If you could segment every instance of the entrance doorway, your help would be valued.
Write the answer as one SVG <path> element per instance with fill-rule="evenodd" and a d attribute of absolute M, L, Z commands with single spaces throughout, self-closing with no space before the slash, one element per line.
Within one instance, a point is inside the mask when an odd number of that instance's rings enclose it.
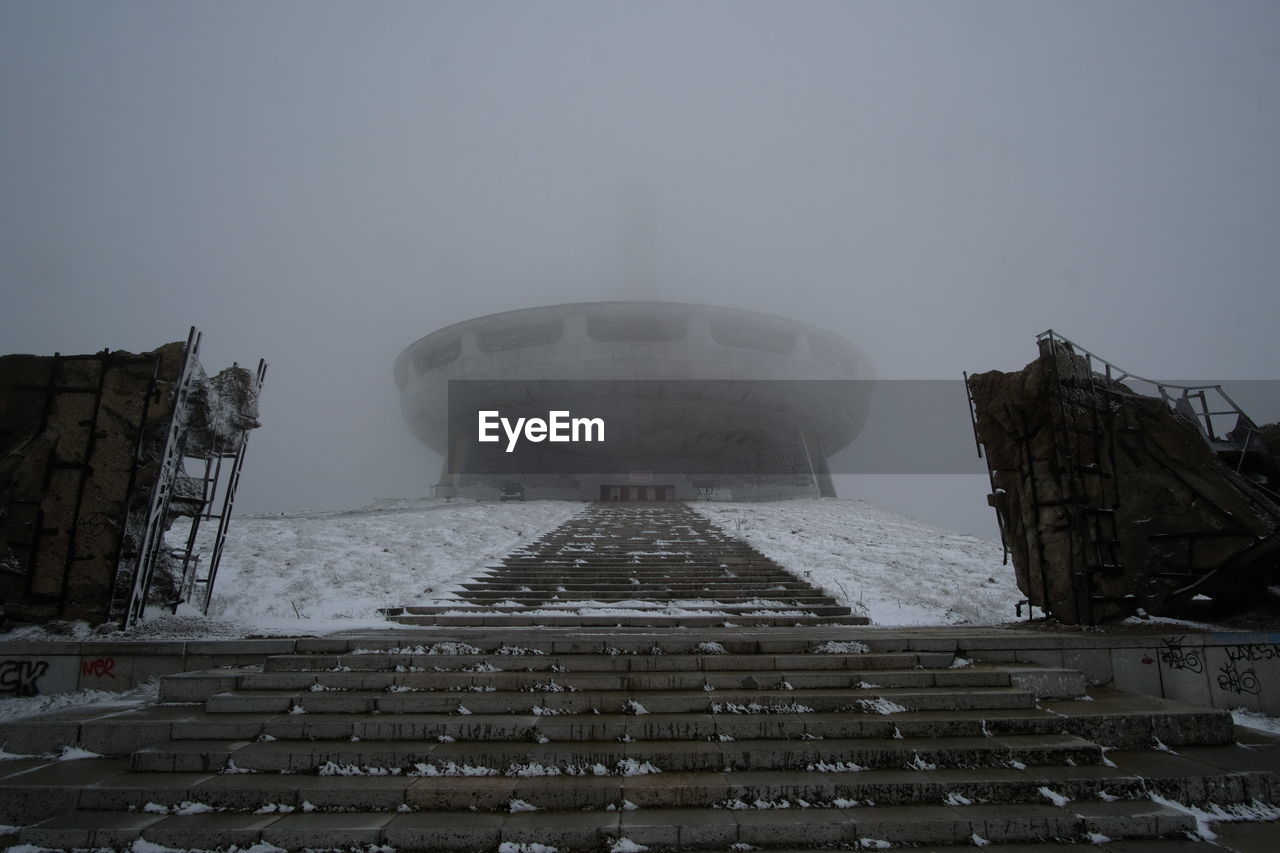
<path fill-rule="evenodd" d="M 600 499 L 608 501 L 666 501 L 674 499 L 674 485 L 613 485 L 605 484 L 600 487 Z"/>

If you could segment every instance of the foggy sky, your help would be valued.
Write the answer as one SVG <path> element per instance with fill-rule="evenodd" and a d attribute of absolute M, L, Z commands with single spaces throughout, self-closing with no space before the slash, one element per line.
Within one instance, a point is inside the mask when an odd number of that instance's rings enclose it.
<path fill-rule="evenodd" d="M 206 368 L 269 360 L 262 429 L 252 437 L 238 508 L 241 512 L 356 507 L 375 497 L 422 494 L 439 469 L 401 422 L 390 366 L 402 347 L 439 327 L 480 314 L 565 301 L 650 298 L 711 303 L 773 313 L 831 329 L 866 349 L 880 378 L 958 378 L 961 370 L 1016 369 L 1035 356 L 1034 334 L 1051 327 L 1140 375 L 1272 379 L 1280 356 L 1280 3 L 1262 2 L 740 2 L 15 2 L 0 4 L 0 352 L 144 350 L 202 328 Z M 885 503 L 957 527 L 988 516 L 982 485 L 926 488 L 892 482 Z"/>

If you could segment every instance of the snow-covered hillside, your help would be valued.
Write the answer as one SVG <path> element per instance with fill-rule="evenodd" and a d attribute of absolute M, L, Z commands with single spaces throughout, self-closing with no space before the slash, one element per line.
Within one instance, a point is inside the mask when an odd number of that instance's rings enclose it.
<path fill-rule="evenodd" d="M 159 638 L 309 634 L 367 627 L 393 627 L 378 615 L 378 609 L 450 598 L 459 584 L 583 510 L 584 503 L 551 501 L 478 502 L 466 500 L 423 499 L 380 502 L 358 511 L 237 516 L 231 525 L 208 620 L 189 610 L 174 617 L 155 607 L 127 635 Z M 991 624 L 1013 620 L 1013 603 L 1022 597 L 1014 585 L 1012 567 L 1002 565 L 999 543 L 932 527 L 861 501 L 816 499 L 765 503 L 696 503 L 692 505 L 732 535 L 739 536 L 787 568 L 882 625 Z M 7 638 L 47 639 L 44 628 L 20 628 Z M 80 637 L 91 633 L 88 625 L 63 626 Z M 608 605 L 615 610 L 629 606 L 625 601 Z"/>
<path fill-rule="evenodd" d="M 585 507 L 580 502 L 490 502 L 422 500 L 383 502 L 359 511 L 240 517 L 234 521 L 209 615 L 256 626 L 259 630 L 316 632 L 327 623 L 343 627 L 377 618 L 376 609 L 446 597 L 452 589 L 515 548 L 543 534 Z M 999 543 L 934 528 L 858 500 L 804 500 L 745 504 L 698 503 L 693 505 L 731 534 L 741 536 L 766 555 L 855 608 L 864 608 L 875 624 L 886 625 L 1008 622 L 1018 599 L 1011 566 L 1002 566 Z"/>
<path fill-rule="evenodd" d="M 736 535 L 798 575 L 870 616 L 875 625 L 990 624 L 1014 620 L 1014 603 L 1024 597 L 1016 587 L 1012 565 L 1002 565 L 1002 549 L 996 541 L 937 528 L 861 501 L 817 499 L 764 503 L 696 503 L 691 505 L 731 534 Z"/>
<path fill-rule="evenodd" d="M 378 619 L 377 608 L 414 604 L 426 599 L 447 597 L 449 591 L 511 551 L 551 530 L 584 508 L 581 502 L 543 501 L 483 502 L 435 499 L 380 502 L 358 511 L 236 517 L 233 521 L 216 582 L 209 616 L 248 624 L 269 632 L 337 630 Z"/>

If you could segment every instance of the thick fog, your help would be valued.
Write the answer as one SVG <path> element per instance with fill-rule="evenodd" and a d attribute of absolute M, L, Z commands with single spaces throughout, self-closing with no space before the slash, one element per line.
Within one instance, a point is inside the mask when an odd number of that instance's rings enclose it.
<path fill-rule="evenodd" d="M 148 349 L 200 327 L 206 367 L 268 359 L 262 429 L 251 437 L 239 511 L 356 507 L 376 497 L 425 494 L 440 465 L 402 425 L 390 366 L 401 348 L 439 327 L 481 314 L 570 300 L 659 299 L 713 303 L 777 314 L 836 331 L 865 349 L 881 378 L 957 379 L 962 370 L 1016 369 L 1035 356 L 1034 335 L 1051 327 L 1140 375 L 1272 380 L 1280 354 L 1280 4 L 1262 2 L 741 2 L 336 3 L 5 2 L 0 9 L 0 353 Z M 983 477 L 909 478 L 846 478 L 840 489 L 949 526 L 993 532 Z M 966 419 L 963 404 L 936 417 Z"/>

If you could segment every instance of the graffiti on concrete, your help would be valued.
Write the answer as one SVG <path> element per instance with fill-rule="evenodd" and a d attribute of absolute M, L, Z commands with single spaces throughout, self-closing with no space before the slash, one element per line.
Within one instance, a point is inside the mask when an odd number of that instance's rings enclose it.
<path fill-rule="evenodd" d="M 1246 661 L 1253 662 L 1280 658 L 1280 643 L 1250 643 L 1224 647 L 1228 658 L 1231 662 Z"/>
<path fill-rule="evenodd" d="M 15 660 L 0 661 L 0 692 L 11 692 L 18 697 L 39 695 L 39 679 L 45 674 L 49 665 L 47 661 Z"/>
<path fill-rule="evenodd" d="M 1242 672 L 1235 666 L 1234 662 L 1229 662 L 1220 668 L 1217 683 L 1221 690 L 1238 694 L 1246 693 L 1256 695 L 1260 694 L 1260 686 L 1254 668 L 1248 668 Z"/>
<path fill-rule="evenodd" d="M 104 677 L 115 678 L 114 671 L 115 662 L 113 658 L 108 657 L 104 658 L 100 658 L 90 661 L 82 661 L 81 666 L 81 675 L 85 676 Z"/>
<path fill-rule="evenodd" d="M 1182 645 L 1185 635 L 1174 638 L 1162 638 L 1163 648 L 1158 652 L 1160 661 L 1171 670 L 1188 670 L 1195 673 L 1203 673 L 1203 661 L 1199 652 L 1195 649 L 1184 649 Z"/>
<path fill-rule="evenodd" d="M 1241 670 L 1238 664 L 1272 660 L 1280 658 L 1280 643 L 1249 643 L 1223 647 L 1229 661 L 1220 668 L 1217 683 L 1221 690 L 1238 694 L 1260 695 L 1261 683 L 1254 668 L 1250 667 Z"/>

